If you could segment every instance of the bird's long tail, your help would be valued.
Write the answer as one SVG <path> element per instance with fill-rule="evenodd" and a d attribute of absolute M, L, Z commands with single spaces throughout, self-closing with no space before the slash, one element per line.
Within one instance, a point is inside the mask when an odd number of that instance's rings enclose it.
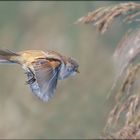
<path fill-rule="evenodd" d="M 12 51 L 5 49 L 7 50 L 4 50 L 0 49 L 0 63 L 16 63 L 16 61 L 14 59 L 18 56 L 20 55 Z"/>

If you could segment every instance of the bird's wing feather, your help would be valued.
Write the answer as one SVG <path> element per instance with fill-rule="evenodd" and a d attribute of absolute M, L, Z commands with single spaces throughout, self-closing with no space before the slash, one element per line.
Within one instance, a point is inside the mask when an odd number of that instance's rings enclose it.
<path fill-rule="evenodd" d="M 32 83 L 30 83 L 30 88 L 31 88 L 33 93 L 38 96 L 38 97 L 44 101 L 47 101 L 54 96 L 56 87 L 57 85 L 58 74 L 60 69 L 60 62 L 58 61 L 53 61 L 55 60 L 52 61 L 44 59 L 38 59 L 32 63 L 33 65 L 33 70 L 35 81 Z M 32 78 L 30 77 L 32 76 L 28 75 L 28 79 Z"/>

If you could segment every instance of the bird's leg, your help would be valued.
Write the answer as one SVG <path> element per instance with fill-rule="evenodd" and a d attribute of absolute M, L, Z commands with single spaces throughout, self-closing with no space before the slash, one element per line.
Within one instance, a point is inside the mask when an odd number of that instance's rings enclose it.
<path fill-rule="evenodd" d="M 29 67 L 28 70 L 26 73 L 28 77 L 29 78 L 30 78 L 27 82 L 26 80 L 26 84 L 33 84 L 34 83 L 36 79 L 35 80 L 35 75 L 31 69 Z"/>

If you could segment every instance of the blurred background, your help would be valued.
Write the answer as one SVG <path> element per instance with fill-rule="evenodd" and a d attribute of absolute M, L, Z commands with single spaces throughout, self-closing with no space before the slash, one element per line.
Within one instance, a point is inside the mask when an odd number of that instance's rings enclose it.
<path fill-rule="evenodd" d="M 9 49 L 16 52 L 29 49 L 52 50 L 57 51 L 64 55 L 74 57 L 79 62 L 80 68 L 79 66 L 80 73 L 63 81 L 59 81 L 57 87 L 56 94 L 50 102 L 44 103 L 32 94 L 30 88 L 25 83 L 26 79 L 27 79 L 21 67 L 17 65 L 5 65 L 7 64 L 0 65 L 0 138 L 46 138 L 50 139 L 57 138 L 61 139 L 64 138 L 99 138 L 102 132 L 106 122 L 108 114 L 113 104 L 113 100 L 106 101 L 106 97 L 112 85 L 114 78 L 114 69 L 112 61 L 112 56 L 116 46 L 125 32 L 130 26 L 122 24 L 121 20 L 117 20 L 103 36 L 92 26 L 88 25 L 74 24 L 75 21 L 89 12 L 103 6 L 107 6 L 121 2 L 109 1 L 69 1 L 65 2 L 47 1 L 40 2 L 36 1 L 32 2 L 28 2 L 0 1 L 0 48 L 5 49 Z"/>

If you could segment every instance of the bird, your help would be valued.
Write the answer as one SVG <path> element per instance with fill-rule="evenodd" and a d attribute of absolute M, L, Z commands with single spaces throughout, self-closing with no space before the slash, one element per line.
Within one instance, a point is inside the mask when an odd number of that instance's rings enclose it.
<path fill-rule="evenodd" d="M 79 66 L 78 62 L 73 58 L 71 57 L 67 57 L 55 51 L 49 50 L 45 51 L 39 50 L 27 50 L 18 52 L 14 52 L 8 49 L 0 49 L 0 64 L 6 63 L 9 64 L 9 63 L 13 64 L 17 64 L 21 65 L 24 70 L 26 75 L 27 75 L 27 82 L 26 80 L 27 85 L 29 85 L 32 92 L 35 95 L 40 99 L 45 102 L 47 102 L 54 97 L 56 90 L 58 80 L 63 80 L 68 77 L 71 76 L 76 75 L 74 74 L 79 73 L 79 69 L 78 71 Z"/>

